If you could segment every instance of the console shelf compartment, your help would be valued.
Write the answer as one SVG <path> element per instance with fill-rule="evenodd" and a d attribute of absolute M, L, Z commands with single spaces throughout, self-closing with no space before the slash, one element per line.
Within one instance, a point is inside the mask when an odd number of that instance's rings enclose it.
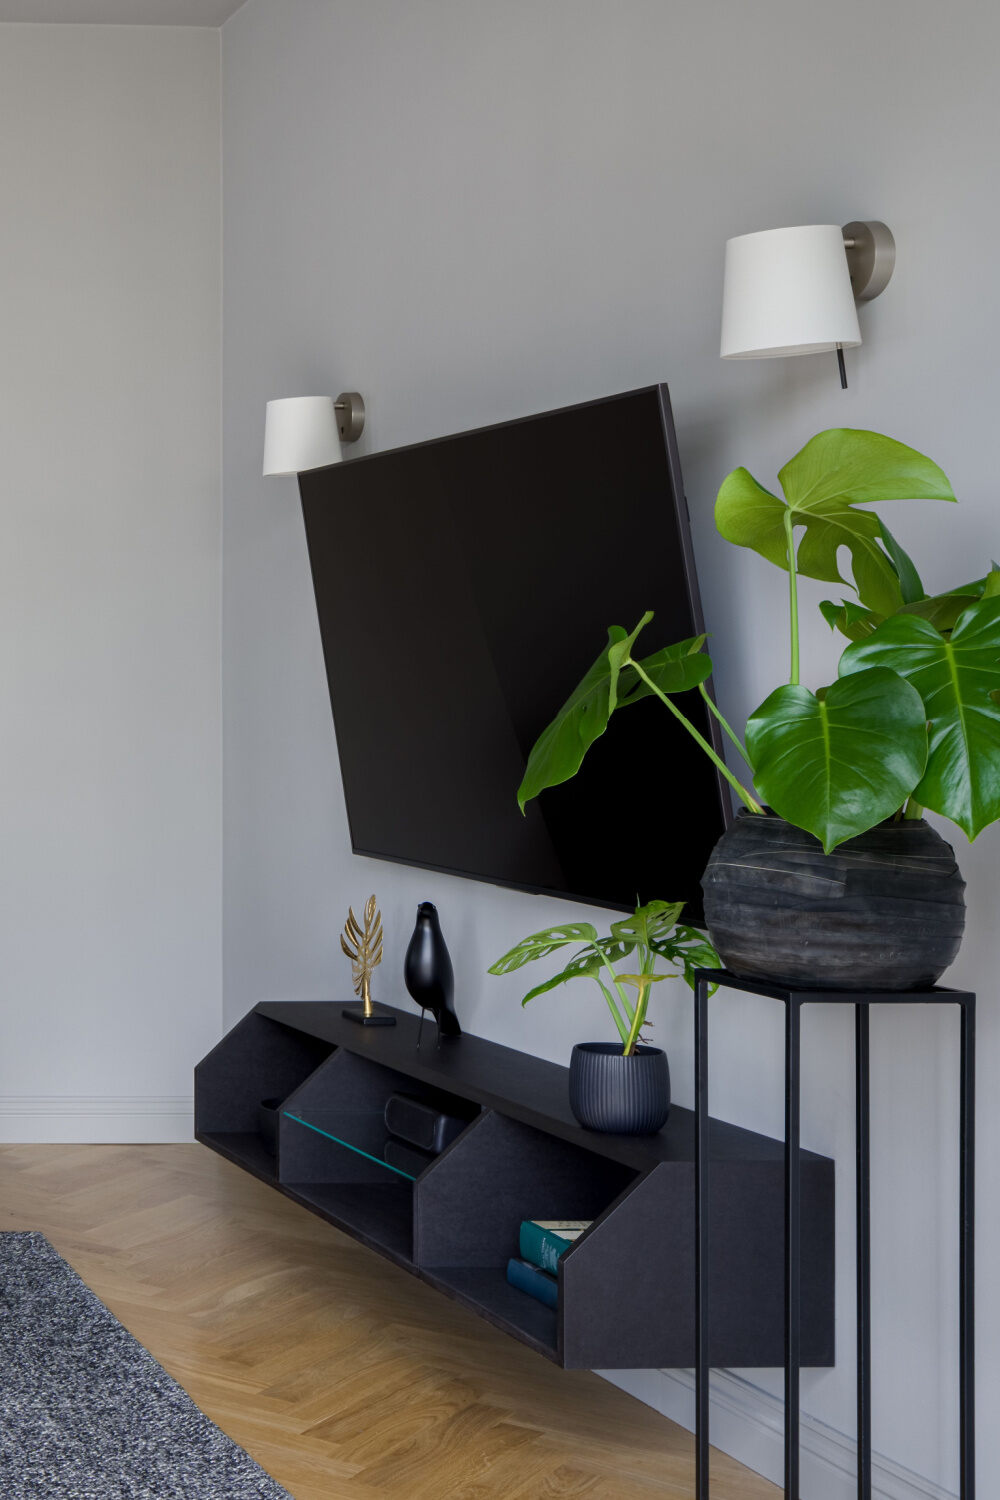
<path fill-rule="evenodd" d="M 283 1025 L 252 1011 L 206 1056 L 196 1069 L 195 1106 L 195 1130 L 197 1138 L 251 1173 L 272 1184 L 277 1180 L 277 1158 L 260 1131 L 260 1104 L 266 1098 L 286 1099 L 332 1054 L 335 1045 L 310 1033 Z"/>
<path fill-rule="evenodd" d="M 552 1361 L 568 1368 L 686 1367 L 694 1361 L 694 1134 L 692 1113 L 675 1105 L 665 1129 L 651 1137 L 613 1136 L 583 1130 L 568 1109 L 567 1069 L 470 1035 L 438 1044 L 427 1027 L 418 1049 L 418 1018 L 397 1010 L 395 1028 L 362 1028 L 342 1018 L 340 1005 L 323 1002 L 269 1002 L 257 1006 L 196 1069 L 196 1138 Z M 711 1121 L 712 1364 L 744 1367 L 781 1365 L 783 1344 L 783 1143 L 718 1121 Z M 834 1331 L 833 1162 L 802 1151 L 803 1365 L 832 1365 Z M 414 1179 L 383 1161 L 385 1101 L 400 1091 L 467 1119 L 466 1129 Z M 593 1223 L 559 1261 L 559 1309 L 549 1309 L 506 1283 L 506 1260 L 518 1253 L 518 1228 L 523 1218 L 584 1218 Z M 276 1154 L 269 1153 L 256 1125 L 259 1101 L 281 1097 Z"/>
<path fill-rule="evenodd" d="M 337 1183 L 325 1182 L 309 1184 L 294 1183 L 281 1184 L 285 1194 L 327 1221 L 400 1265 L 409 1266 L 411 1259 L 412 1225 L 412 1191 L 408 1186 L 379 1183 Z"/>
<path fill-rule="evenodd" d="M 453 1300 L 467 1307 L 502 1331 L 511 1335 L 554 1363 L 560 1364 L 557 1312 L 508 1284 L 505 1268 L 491 1267 L 446 1267 L 420 1270 L 421 1278 Z"/>

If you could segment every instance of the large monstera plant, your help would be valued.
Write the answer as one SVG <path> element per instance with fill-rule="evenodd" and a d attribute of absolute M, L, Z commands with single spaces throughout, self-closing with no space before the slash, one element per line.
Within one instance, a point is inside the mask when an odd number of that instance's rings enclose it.
<path fill-rule="evenodd" d="M 742 467 L 725 478 L 716 502 L 716 526 L 726 540 L 755 551 L 789 575 L 789 677 L 749 716 L 744 743 L 722 715 L 704 685 L 713 668 L 701 635 L 643 657 L 635 653 L 637 638 L 653 617 L 648 611 L 631 632 L 612 625 L 605 649 L 531 751 L 518 795 L 520 804 L 576 774 L 588 749 L 616 711 L 654 694 L 699 743 L 751 813 L 773 812 L 819 839 L 826 851 L 890 818 L 919 818 L 925 807 L 955 822 L 971 839 L 1000 816 L 1000 572 L 995 565 L 982 577 L 941 594 L 927 595 L 916 567 L 878 514 L 866 507 L 884 501 L 921 498 L 954 503 L 952 488 L 939 466 L 914 449 L 876 432 L 833 428 L 814 437 L 779 471 L 780 495 L 765 489 Z M 812 690 L 800 681 L 799 577 L 844 585 L 853 595 L 819 605 L 827 622 L 849 639 L 834 683 Z M 674 700 L 697 690 L 746 765 L 749 779 L 736 776 Z M 849 558 L 849 577 L 841 574 L 842 557 Z"/>

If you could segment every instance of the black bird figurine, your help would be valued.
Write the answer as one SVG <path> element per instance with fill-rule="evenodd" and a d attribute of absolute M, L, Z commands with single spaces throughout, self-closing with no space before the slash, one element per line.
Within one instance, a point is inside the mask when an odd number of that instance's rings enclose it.
<path fill-rule="evenodd" d="M 452 1006 L 454 991 L 454 974 L 451 959 L 441 931 L 436 906 L 426 901 L 418 905 L 416 925 L 407 949 L 404 965 L 404 980 L 410 996 L 421 1008 L 421 1028 L 417 1038 L 419 1047 L 425 1010 L 430 1010 L 437 1022 L 439 1046 L 442 1038 L 455 1038 L 461 1036 L 461 1027 Z"/>

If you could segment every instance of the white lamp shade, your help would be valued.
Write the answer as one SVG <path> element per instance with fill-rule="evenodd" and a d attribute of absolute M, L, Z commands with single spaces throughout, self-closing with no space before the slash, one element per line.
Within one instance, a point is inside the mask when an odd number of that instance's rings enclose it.
<path fill-rule="evenodd" d="M 266 406 L 263 476 L 289 475 L 339 462 L 342 456 L 333 396 L 283 398 L 269 401 Z"/>
<path fill-rule="evenodd" d="M 726 249 L 721 348 L 721 358 L 730 359 L 797 355 L 860 346 L 861 336 L 841 227 L 836 225 L 809 225 L 764 231 L 729 239 Z"/>

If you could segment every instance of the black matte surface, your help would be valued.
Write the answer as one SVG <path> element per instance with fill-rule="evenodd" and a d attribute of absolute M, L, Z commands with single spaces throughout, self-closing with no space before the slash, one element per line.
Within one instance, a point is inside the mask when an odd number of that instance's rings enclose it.
<path fill-rule="evenodd" d="M 648 608 L 657 614 L 642 640 L 642 655 L 699 633 L 702 627 L 676 443 L 666 387 L 653 386 L 608 399 L 348 461 L 298 476 L 353 846 L 356 852 L 626 909 L 653 898 L 688 901 L 691 921 L 701 912 L 700 874 L 723 825 L 724 800 L 714 767 L 662 705 L 651 698 L 629 709 L 592 748 L 577 778 L 543 793 L 523 819 L 514 800 L 530 747 L 604 647 L 611 623 L 631 629 Z M 623 766 L 631 784 L 646 790 L 642 817 L 619 816 Z M 715 741 L 717 729 L 697 693 L 683 701 L 701 732 Z"/>
<path fill-rule="evenodd" d="M 433 1087 L 489 1107 L 594 1152 L 643 1171 L 662 1161 L 694 1161 L 693 1112 L 674 1104 L 666 1127 L 653 1136 L 631 1137 L 586 1130 L 573 1118 L 568 1101 L 568 1069 L 468 1033 L 437 1048 L 425 1025 L 422 1047 L 416 1047 L 420 1018 L 397 1009 L 397 1026 L 386 1031 L 365 1032 L 342 1021 L 335 1002 L 262 1002 L 253 1013 L 297 1029 Z M 783 1142 L 714 1119 L 710 1125 L 713 1157 L 783 1162 Z M 804 1159 L 822 1160 L 805 1151 Z"/>
<path fill-rule="evenodd" d="M 418 1274 L 432 1286 L 471 1309 L 499 1329 L 510 1334 L 556 1363 L 561 1363 L 558 1347 L 557 1316 L 555 1311 L 513 1287 L 506 1281 L 506 1262 L 503 1267 L 439 1267 L 423 1269 Z"/>
<path fill-rule="evenodd" d="M 718 1166 L 710 1160 L 708 1108 L 709 1070 L 708 1029 L 710 988 L 715 986 L 779 999 L 785 1006 L 785 1143 L 783 1241 L 784 1257 L 784 1494 L 798 1496 L 800 1465 L 800 1368 L 806 1361 L 812 1308 L 808 1300 L 817 1274 L 833 1288 L 833 1224 L 819 1201 L 818 1257 L 811 1242 L 815 1231 L 812 1175 L 800 1150 L 801 1010 L 807 1004 L 851 1004 L 855 1012 L 856 1231 L 858 1463 L 857 1484 L 858 1500 L 871 1500 L 870 1225 L 869 1221 L 870 1147 L 869 1011 L 872 1004 L 951 1004 L 959 1006 L 960 1019 L 959 1384 L 960 1500 L 975 1500 L 975 1395 L 974 1391 L 975 993 L 936 986 L 920 991 L 878 990 L 826 990 L 737 977 L 726 971 L 702 969 L 695 972 L 696 1219 L 695 1486 L 696 1500 L 710 1500 L 710 1367 L 716 1362 L 718 1284 L 713 1273 L 717 1257 Z"/>
<path fill-rule="evenodd" d="M 282 1189 L 286 1194 L 368 1245 L 402 1264 L 408 1264 L 411 1257 L 412 1231 L 412 1187 L 395 1173 L 395 1177 L 392 1183 L 282 1183 Z"/>
<path fill-rule="evenodd" d="M 263 1099 L 290 1095 L 330 1054 L 333 1045 L 304 1028 L 295 1030 L 277 1024 L 252 1011 L 197 1066 L 195 1072 L 195 1133 L 214 1132 L 258 1134 L 259 1128 L 259 1106 Z"/>
<path fill-rule="evenodd" d="M 508 1258 L 518 1255 L 518 1233 L 522 1219 L 594 1219 L 635 1179 L 635 1174 L 619 1164 L 489 1110 L 420 1179 L 415 1188 L 414 1258 L 421 1266 L 506 1266 Z"/>

